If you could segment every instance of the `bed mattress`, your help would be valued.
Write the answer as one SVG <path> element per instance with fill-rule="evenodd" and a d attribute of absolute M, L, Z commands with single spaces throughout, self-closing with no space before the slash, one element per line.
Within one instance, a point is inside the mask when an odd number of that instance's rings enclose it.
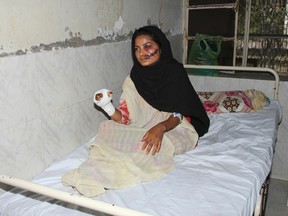
<path fill-rule="evenodd" d="M 230 113 L 210 115 L 211 125 L 207 134 L 200 138 L 198 146 L 194 149 L 182 155 L 174 156 L 175 169 L 159 179 L 151 182 L 145 182 L 120 190 L 108 190 L 103 194 L 94 198 L 101 201 L 147 213 L 152 215 L 207 216 L 215 215 L 228 216 L 238 215 L 245 216 L 252 215 L 262 186 L 270 172 L 275 144 L 277 137 L 277 127 L 281 119 L 279 103 L 273 101 L 269 106 L 260 111 L 247 113 Z M 97 212 L 27 191 L 15 188 L 0 197 L 0 216 L 62 215 L 104 215 L 103 213 Z M 62 160 L 55 163 L 35 178 L 33 182 L 64 191 L 77 194 L 72 188 L 63 186 L 60 179 L 64 173 L 81 165 L 88 157 L 88 147 L 92 140 L 74 151 Z"/>

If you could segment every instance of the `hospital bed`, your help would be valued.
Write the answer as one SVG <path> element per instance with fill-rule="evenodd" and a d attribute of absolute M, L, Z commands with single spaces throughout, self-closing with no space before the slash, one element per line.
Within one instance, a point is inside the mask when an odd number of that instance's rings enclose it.
<path fill-rule="evenodd" d="M 209 115 L 211 123 L 208 133 L 201 137 L 196 148 L 185 153 L 186 154 L 174 156 L 175 168 L 159 179 L 149 182 L 144 182 L 127 188 L 116 190 L 108 190 L 103 194 L 93 198 L 82 197 L 74 188 L 64 186 L 61 182 L 62 174 L 80 166 L 88 157 L 89 145 L 93 142 L 94 138 L 61 160 L 54 163 L 31 181 L 28 181 L 5 175 L 0 175 L 0 182 L 15 187 L 0 197 L 0 215 L 6 216 L 57 215 L 100 215 L 131 215 L 135 216 L 139 215 L 184 216 L 208 216 L 215 215 L 228 216 L 239 215 L 244 216 L 263 215 L 273 156 L 276 143 L 278 126 L 282 119 L 281 108 L 277 100 L 279 91 L 279 77 L 273 69 L 261 68 L 218 66 L 207 66 L 185 65 L 186 68 L 203 68 L 232 71 L 259 71 L 270 73 L 275 77 L 274 94 L 269 106 L 255 112 L 239 112 L 215 114 Z"/>

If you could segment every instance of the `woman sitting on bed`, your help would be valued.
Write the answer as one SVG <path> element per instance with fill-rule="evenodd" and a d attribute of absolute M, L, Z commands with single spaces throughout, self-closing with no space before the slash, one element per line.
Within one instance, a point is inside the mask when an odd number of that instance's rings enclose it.
<path fill-rule="evenodd" d="M 148 155 L 151 150 L 153 155 L 160 151 L 162 141 L 164 133 L 173 129 L 182 121 L 183 116 L 192 124 L 199 136 L 203 135 L 208 131 L 209 123 L 209 119 L 182 65 L 174 59 L 172 53 L 169 41 L 161 30 L 155 26 L 147 26 L 136 30 L 132 38 L 132 54 L 134 65 L 131 71 L 130 77 L 136 88 L 138 94 L 152 107 L 160 112 L 166 112 L 170 113 L 167 119 L 155 123 L 145 134 L 142 139 L 142 150 L 145 150 Z M 130 114 L 130 108 L 127 104 L 125 90 L 121 97 L 119 109 L 115 109 L 111 102 L 112 98 L 112 92 L 105 89 L 96 92 L 94 98 L 94 102 L 105 110 L 112 119 L 123 124 L 128 124 L 134 120 Z M 143 109 L 139 105 L 136 109 Z"/>
<path fill-rule="evenodd" d="M 169 42 L 161 30 L 153 26 L 148 26 L 138 29 L 134 34 L 132 40 L 132 53 L 134 64 L 130 74 L 123 83 L 123 92 L 120 102 L 120 107 L 116 110 L 111 102 L 112 98 L 112 92 L 106 89 L 102 89 L 94 94 L 94 102 L 104 110 L 114 120 L 106 120 L 101 123 L 96 137 L 89 147 L 89 158 L 80 167 L 65 174 L 62 178 L 63 185 L 72 186 L 82 194 L 91 197 L 104 193 L 106 189 L 117 189 L 127 187 L 143 181 L 151 181 L 159 178 L 174 168 L 173 158 L 175 154 L 183 154 L 197 145 L 198 138 L 207 132 L 210 123 L 205 111 L 197 95 L 194 90 L 182 65 L 173 58 Z M 190 119 L 190 124 L 186 118 Z"/>

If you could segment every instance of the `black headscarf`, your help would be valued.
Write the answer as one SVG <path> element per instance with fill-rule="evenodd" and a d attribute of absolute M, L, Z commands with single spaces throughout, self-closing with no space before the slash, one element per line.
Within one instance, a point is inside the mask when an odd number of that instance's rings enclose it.
<path fill-rule="evenodd" d="M 206 112 L 197 94 L 194 89 L 182 64 L 180 64 L 177 60 L 173 58 L 170 43 L 163 32 L 157 26 L 145 26 L 135 31 L 132 38 L 132 56 L 134 63 L 131 71 L 130 76 L 138 92 L 145 100 L 148 103 L 155 108 L 161 111 L 171 112 L 177 112 L 187 117 L 188 115 L 191 119 L 191 124 L 193 125 L 199 136 L 204 135 L 208 130 L 210 122 Z M 134 46 L 135 48 L 135 38 L 140 35 L 148 35 L 159 45 L 161 52 L 160 59 L 155 65 L 143 67 L 138 61 L 135 55 Z"/>

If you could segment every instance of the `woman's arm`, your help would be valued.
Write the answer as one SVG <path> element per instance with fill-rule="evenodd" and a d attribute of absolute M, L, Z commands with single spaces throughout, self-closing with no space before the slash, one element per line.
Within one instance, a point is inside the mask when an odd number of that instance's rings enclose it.
<path fill-rule="evenodd" d="M 129 116 L 129 112 L 126 101 L 123 94 L 122 94 L 119 101 L 119 105 L 118 108 L 115 109 L 115 113 L 111 116 L 111 119 L 121 124 L 126 124 L 124 125 L 130 124 Z"/>
<path fill-rule="evenodd" d="M 160 151 L 161 146 L 163 137 L 165 132 L 167 132 L 175 128 L 181 121 L 182 116 L 179 114 L 172 114 L 168 119 L 164 121 L 159 123 L 147 131 L 146 133 L 143 137 L 141 141 L 143 142 L 142 149 L 143 151 L 146 150 L 146 154 L 149 154 L 152 149 L 152 155 L 154 155 L 158 152 Z"/>
<path fill-rule="evenodd" d="M 94 98 L 93 99 L 95 104 L 102 108 L 110 117 L 113 120 L 119 123 L 124 124 L 129 124 L 129 113 L 125 99 L 123 93 L 120 98 L 120 103 L 118 108 L 115 108 L 113 104 L 112 103 L 112 91 L 105 89 L 100 89 L 94 94 Z"/>
<path fill-rule="evenodd" d="M 117 122 L 121 121 L 122 119 L 122 113 L 117 109 L 119 108 L 116 108 L 114 114 L 111 116 L 110 116 L 112 120 L 116 121 Z"/>

